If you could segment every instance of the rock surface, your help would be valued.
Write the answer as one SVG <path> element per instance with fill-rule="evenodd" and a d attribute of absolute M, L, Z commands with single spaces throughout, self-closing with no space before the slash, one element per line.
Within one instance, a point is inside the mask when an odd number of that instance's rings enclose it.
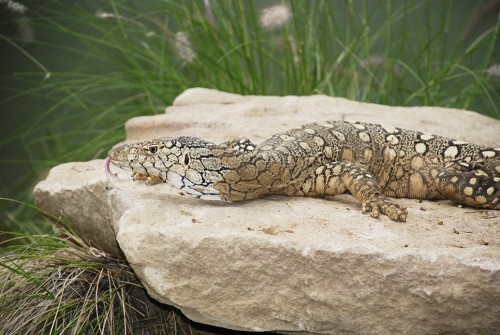
<path fill-rule="evenodd" d="M 125 180 L 107 180 L 102 160 L 84 163 L 70 163 L 54 168 L 46 179 L 36 186 L 35 195 L 38 205 L 69 220 L 83 237 L 108 252 L 118 254 L 114 231 L 120 248 L 152 296 L 159 301 L 176 306 L 193 321 L 234 329 L 329 334 L 389 334 L 467 333 L 494 334 L 500 327 L 500 212 L 457 207 L 447 201 L 436 202 L 401 199 L 401 203 L 409 207 L 408 223 L 395 223 L 383 216 L 379 221 L 362 214 L 357 203 L 348 194 L 329 199 L 272 197 L 244 203 L 234 204 L 201 201 L 181 194 L 166 184 L 151 186 Z M 494 146 L 500 144 L 500 122 L 468 111 L 426 107 L 389 107 L 321 96 L 301 97 L 247 97 L 204 89 L 190 89 L 180 95 L 164 115 L 134 118 L 126 124 L 127 140 L 159 136 L 192 135 L 215 141 L 222 141 L 234 136 L 248 136 L 258 143 L 272 134 L 308 122 L 336 119 L 354 120 L 390 124 Z M 127 174 L 119 173 L 121 179 L 127 178 Z"/>
<path fill-rule="evenodd" d="M 70 223 L 76 234 L 94 246 L 114 256 L 123 256 L 118 245 L 109 217 L 108 198 L 107 186 L 108 182 L 104 173 L 104 160 L 94 160 L 87 162 L 79 162 L 62 164 L 51 169 L 46 179 L 38 183 L 34 190 L 36 205 L 57 217 L 65 219 Z"/>

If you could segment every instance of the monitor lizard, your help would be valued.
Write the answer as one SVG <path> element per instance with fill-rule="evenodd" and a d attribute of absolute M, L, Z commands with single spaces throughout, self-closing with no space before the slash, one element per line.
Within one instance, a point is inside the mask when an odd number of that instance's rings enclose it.
<path fill-rule="evenodd" d="M 313 197 L 331 196 L 349 191 L 361 204 L 362 212 L 369 212 L 375 219 L 382 213 L 395 221 L 406 221 L 408 212 L 406 207 L 397 203 L 393 198 L 436 199 L 448 199 L 460 204 L 487 209 L 500 209 L 500 148 L 492 148 L 402 128 L 359 122 L 330 121 L 307 124 L 275 135 L 258 145 L 243 137 L 216 144 L 194 137 L 160 138 L 118 146 L 110 150 L 106 165 L 109 173 L 110 163 L 122 169 L 133 171 L 133 180 L 142 180 L 151 185 L 166 181 L 187 193 L 203 199 L 236 202 L 258 198 L 270 194 Z"/>

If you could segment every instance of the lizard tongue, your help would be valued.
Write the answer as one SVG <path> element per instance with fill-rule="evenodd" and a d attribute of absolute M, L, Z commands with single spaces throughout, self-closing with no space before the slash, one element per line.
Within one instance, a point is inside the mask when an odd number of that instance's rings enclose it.
<path fill-rule="evenodd" d="M 110 177 L 114 179 L 119 179 L 117 175 L 111 171 L 110 167 L 111 163 L 111 159 L 109 156 L 105 161 L 105 171 L 108 178 Z"/>

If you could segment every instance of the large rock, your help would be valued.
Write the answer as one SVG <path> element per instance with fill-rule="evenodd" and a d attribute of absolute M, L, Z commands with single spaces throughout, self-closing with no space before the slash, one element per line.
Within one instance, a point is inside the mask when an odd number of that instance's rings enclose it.
<path fill-rule="evenodd" d="M 359 206 L 348 194 L 331 199 L 291 198 L 278 196 L 237 204 L 201 201 L 181 194 L 167 184 L 150 186 L 130 181 L 107 180 L 101 160 L 85 163 L 70 163 L 55 168 L 35 189 L 37 204 L 61 214 L 78 227 L 84 238 L 115 254 L 113 228 L 120 248 L 152 296 L 159 301 L 178 307 L 193 321 L 234 329 L 331 334 L 389 334 L 467 333 L 494 334 L 500 327 L 500 212 L 457 207 L 448 201 L 433 202 L 401 199 L 401 203 L 409 207 L 408 223 L 394 223 L 385 216 L 377 220 L 361 213 Z M 193 135 L 220 142 L 234 136 L 248 136 L 258 142 L 277 132 L 308 122 L 335 119 L 356 120 L 389 124 L 440 134 L 487 145 L 498 145 L 500 141 L 500 122 L 468 111 L 426 107 L 389 107 L 322 96 L 300 97 L 246 97 L 204 89 L 192 89 L 182 93 L 164 115 L 134 118 L 126 124 L 128 140 L 158 136 Z"/>
<path fill-rule="evenodd" d="M 71 225 L 76 234 L 94 246 L 116 257 L 123 256 L 117 243 L 109 215 L 110 213 L 107 201 L 109 195 L 107 190 L 108 182 L 104 173 L 104 160 L 94 160 L 89 162 L 66 163 L 55 167 L 51 169 L 46 179 L 38 183 L 34 190 L 35 201 L 37 206 L 52 214 L 54 217 L 64 219 Z M 57 222 L 56 227 L 60 227 L 62 222 Z"/>

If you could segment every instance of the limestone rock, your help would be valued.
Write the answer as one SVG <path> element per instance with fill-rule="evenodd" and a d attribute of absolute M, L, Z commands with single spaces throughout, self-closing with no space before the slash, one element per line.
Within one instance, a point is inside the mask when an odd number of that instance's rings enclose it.
<path fill-rule="evenodd" d="M 467 333 L 494 334 L 500 326 L 500 212 L 457 207 L 448 201 L 398 200 L 409 208 L 408 223 L 394 223 L 385 216 L 377 220 L 361 213 L 359 206 L 349 194 L 332 199 L 290 198 L 277 196 L 236 204 L 202 201 L 185 195 L 166 184 L 151 186 L 125 180 L 107 179 L 100 160 L 84 163 L 73 163 L 54 168 L 46 180 L 36 186 L 35 195 L 39 206 L 63 215 L 94 243 L 110 251 L 115 235 L 121 249 L 152 297 L 160 301 L 180 308 L 184 314 L 194 321 L 233 329 L 324 334 L 390 334 Z M 126 124 L 128 140 L 160 136 L 192 135 L 215 141 L 222 141 L 234 136 L 247 136 L 258 143 L 272 134 L 308 122 L 336 119 L 356 120 L 396 125 L 488 145 L 498 145 L 500 141 L 500 122 L 468 111 L 426 107 L 389 107 L 321 96 L 301 97 L 247 97 L 204 89 L 190 89 L 180 95 L 164 115 L 134 118 Z M 126 173 L 120 173 L 120 179 L 128 178 Z"/>
<path fill-rule="evenodd" d="M 167 108 L 164 115 L 147 116 L 132 118 L 126 124 L 127 140 L 135 140 L 154 137 L 190 135 L 218 142 L 237 136 L 247 136 L 257 143 L 263 141 L 273 134 L 308 123 L 327 120 L 360 121 L 391 125 L 440 135 L 489 146 L 498 146 L 500 141 L 500 121 L 470 111 L 435 107 L 394 107 L 353 101 L 342 98 L 334 98 L 322 95 L 277 97 L 273 96 L 244 96 L 202 88 L 193 88 L 185 91 L 175 99 L 173 106 Z"/>
<path fill-rule="evenodd" d="M 94 161 L 62 164 L 51 169 L 46 179 L 38 183 L 34 190 L 35 204 L 55 216 L 65 219 L 71 224 L 77 235 L 94 246 L 114 256 L 122 255 L 109 220 L 109 211 L 107 202 L 108 194 L 106 177 L 104 173 L 104 160 L 92 160 Z"/>

